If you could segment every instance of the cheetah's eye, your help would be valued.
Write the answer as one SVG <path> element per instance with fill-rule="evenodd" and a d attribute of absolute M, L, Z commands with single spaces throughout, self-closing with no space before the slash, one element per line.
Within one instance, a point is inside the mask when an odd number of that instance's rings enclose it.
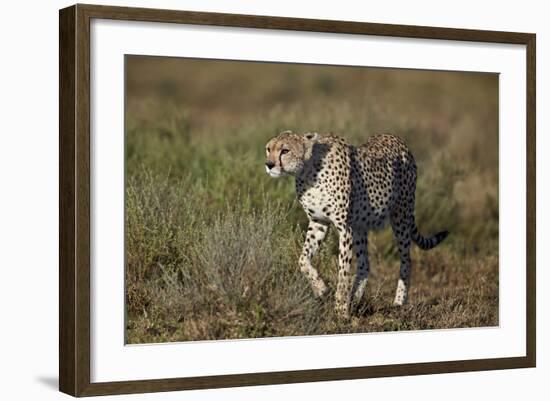
<path fill-rule="evenodd" d="M 281 151 L 281 155 L 287 154 L 290 150 L 288 149 L 282 149 Z"/>
<path fill-rule="evenodd" d="M 268 146 L 266 149 L 267 153 L 271 152 L 270 151 L 270 149 Z"/>

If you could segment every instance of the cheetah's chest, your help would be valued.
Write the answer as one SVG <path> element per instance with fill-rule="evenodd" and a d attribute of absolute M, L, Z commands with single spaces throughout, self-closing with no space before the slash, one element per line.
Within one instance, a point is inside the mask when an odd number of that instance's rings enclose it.
<path fill-rule="evenodd" d="M 303 208 L 310 218 L 321 221 L 330 221 L 332 206 L 331 198 L 324 187 L 322 185 L 304 189 L 299 188 L 298 197 L 299 201 Z"/>

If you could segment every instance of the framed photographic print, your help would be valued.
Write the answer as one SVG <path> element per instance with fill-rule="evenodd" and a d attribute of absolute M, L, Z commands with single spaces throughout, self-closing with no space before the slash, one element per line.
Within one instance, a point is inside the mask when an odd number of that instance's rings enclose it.
<path fill-rule="evenodd" d="M 536 361 L 535 314 L 535 34 L 85 5 L 76 5 L 60 11 L 60 391 L 76 396 L 84 396 L 533 367 Z"/>

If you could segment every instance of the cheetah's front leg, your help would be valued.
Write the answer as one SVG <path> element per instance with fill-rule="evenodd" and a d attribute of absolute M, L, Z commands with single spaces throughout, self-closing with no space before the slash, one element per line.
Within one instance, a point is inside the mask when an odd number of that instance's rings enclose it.
<path fill-rule="evenodd" d="M 352 257 L 353 239 L 351 228 L 347 227 L 339 228 L 339 264 L 338 281 L 336 295 L 336 311 L 341 317 L 348 318 L 349 316 L 350 300 L 350 273 Z"/>
<path fill-rule="evenodd" d="M 316 296 L 321 297 L 327 292 L 327 287 L 316 269 L 312 265 L 311 260 L 319 248 L 321 243 L 325 237 L 329 227 L 317 221 L 310 220 L 308 227 L 301 257 L 299 261 L 300 269 L 308 279 Z"/>

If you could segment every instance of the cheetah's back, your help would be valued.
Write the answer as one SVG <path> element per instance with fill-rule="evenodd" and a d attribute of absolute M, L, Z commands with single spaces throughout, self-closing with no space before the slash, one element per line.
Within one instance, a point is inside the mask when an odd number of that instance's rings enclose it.
<path fill-rule="evenodd" d="M 414 193 L 416 185 L 416 167 L 414 159 L 405 142 L 398 137 L 388 134 L 372 136 L 366 143 L 356 149 L 352 162 L 352 195 L 354 220 L 367 228 L 381 228 L 397 207 L 401 206 L 414 207 Z"/>

